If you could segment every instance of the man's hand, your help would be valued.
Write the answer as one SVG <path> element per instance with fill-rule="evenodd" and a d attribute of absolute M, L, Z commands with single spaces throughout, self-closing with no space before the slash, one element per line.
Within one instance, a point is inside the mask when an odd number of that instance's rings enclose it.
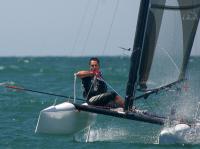
<path fill-rule="evenodd" d="M 93 74 L 98 78 L 102 77 L 101 76 L 101 72 L 98 70 L 93 70 Z"/>

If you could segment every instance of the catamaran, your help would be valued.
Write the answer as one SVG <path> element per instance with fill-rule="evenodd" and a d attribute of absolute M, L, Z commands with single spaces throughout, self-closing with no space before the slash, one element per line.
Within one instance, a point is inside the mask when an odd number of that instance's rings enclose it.
<path fill-rule="evenodd" d="M 170 119 L 170 125 L 162 130 L 159 136 L 159 143 L 187 143 L 187 141 L 184 137 L 185 132 L 189 132 L 200 125 L 199 121 L 191 122 L 177 118 L 171 118 L 167 115 L 163 116 L 144 110 L 134 109 L 134 102 L 141 99 L 154 98 L 151 95 L 161 92 L 167 92 L 173 88 L 180 87 L 186 78 L 186 73 L 191 51 L 199 21 L 200 13 L 200 0 L 141 0 L 136 31 L 135 36 L 134 43 L 130 60 L 130 67 L 129 76 L 126 89 L 125 104 L 124 109 L 105 108 L 85 104 L 81 104 L 74 102 L 66 102 L 56 105 L 51 106 L 41 111 L 38 120 L 35 132 L 40 133 L 67 134 L 73 134 L 91 125 L 97 114 L 99 114 L 137 121 L 159 125 L 165 125 Z M 160 77 L 155 77 L 158 73 Z"/>

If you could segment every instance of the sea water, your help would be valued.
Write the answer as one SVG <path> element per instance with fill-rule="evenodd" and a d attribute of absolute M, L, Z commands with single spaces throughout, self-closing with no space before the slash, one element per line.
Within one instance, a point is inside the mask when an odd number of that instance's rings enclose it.
<path fill-rule="evenodd" d="M 88 143 L 86 143 L 87 129 L 71 136 L 61 135 L 35 134 L 35 129 L 39 112 L 43 109 L 56 103 L 60 103 L 68 99 L 29 92 L 19 91 L 10 89 L 6 89 L 2 86 L 0 86 L 0 148 L 7 149 L 18 148 L 22 149 L 33 148 L 88 148 L 86 149 L 95 148 L 146 148 L 150 149 L 159 148 L 200 148 L 199 141 L 186 145 L 179 144 L 177 145 L 158 145 L 158 135 L 163 127 L 152 124 L 149 124 L 106 116 L 98 115 L 96 120 L 91 127 L 91 129 Z M 7 83 L 17 86 L 39 91 L 48 92 L 62 95 L 73 96 L 74 92 L 74 73 L 80 70 L 88 70 L 88 57 L 11 57 L 3 58 L 0 58 L 0 85 Z M 152 96 L 146 100 L 142 100 L 135 102 L 138 108 L 145 109 L 161 114 L 168 114 L 170 107 L 175 105 L 179 114 L 189 118 L 194 117 L 197 105 L 200 100 L 199 87 L 200 89 L 200 57 L 192 57 L 189 64 L 187 73 L 188 79 L 187 84 L 182 85 L 184 86 L 181 93 L 176 93 L 176 91 L 172 90 L 167 94 L 150 95 Z M 127 83 L 129 67 L 129 59 L 126 57 L 100 57 L 102 71 L 105 79 L 110 86 L 112 86 L 123 98 L 125 95 L 126 83 Z M 82 98 L 82 93 L 80 80 L 78 78 L 76 85 L 76 96 Z"/>

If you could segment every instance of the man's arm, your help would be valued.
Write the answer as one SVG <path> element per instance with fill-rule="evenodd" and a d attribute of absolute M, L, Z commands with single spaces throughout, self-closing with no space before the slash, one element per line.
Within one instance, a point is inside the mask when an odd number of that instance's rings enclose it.
<path fill-rule="evenodd" d="M 75 74 L 78 78 L 82 78 L 81 79 L 86 77 L 90 77 L 94 76 L 94 72 L 92 71 L 79 71 L 76 73 Z"/>

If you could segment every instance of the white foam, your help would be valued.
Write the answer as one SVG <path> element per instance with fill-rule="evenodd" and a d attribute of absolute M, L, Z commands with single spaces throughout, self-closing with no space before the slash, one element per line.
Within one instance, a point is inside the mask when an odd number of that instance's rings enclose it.
<path fill-rule="evenodd" d="M 109 127 L 103 128 L 94 128 L 92 125 L 90 131 L 91 132 L 87 131 L 89 130 L 88 128 L 81 132 L 77 133 L 74 137 L 75 141 L 80 142 L 85 142 L 87 140 L 89 142 L 106 141 L 120 141 L 125 139 L 123 138 L 127 138 L 127 136 L 131 135 L 129 134 L 131 133 L 126 130 L 122 128 L 113 128 L 111 127 L 107 128 Z M 89 137 L 88 138 L 88 133 L 89 133 Z"/>

